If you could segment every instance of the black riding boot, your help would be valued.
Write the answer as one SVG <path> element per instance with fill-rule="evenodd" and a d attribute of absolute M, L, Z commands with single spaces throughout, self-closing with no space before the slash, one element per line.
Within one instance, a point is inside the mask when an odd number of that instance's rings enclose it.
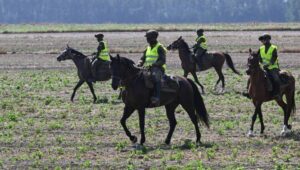
<path fill-rule="evenodd" d="M 154 93 L 152 97 L 151 96 L 151 101 L 153 105 L 158 106 L 159 106 L 160 102 L 160 96 L 161 86 L 161 82 L 159 81 L 155 81 L 154 89 Z"/>

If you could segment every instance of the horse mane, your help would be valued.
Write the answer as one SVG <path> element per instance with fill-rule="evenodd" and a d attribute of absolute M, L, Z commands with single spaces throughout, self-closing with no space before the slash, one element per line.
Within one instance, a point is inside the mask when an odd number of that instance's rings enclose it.
<path fill-rule="evenodd" d="M 183 47 L 184 48 L 188 50 L 190 52 L 191 52 L 188 44 L 186 44 L 188 43 L 183 40 L 185 39 L 181 39 Z"/>
<path fill-rule="evenodd" d="M 128 58 L 124 57 L 120 57 L 120 61 L 127 64 L 127 65 L 131 67 L 135 67 L 134 64 L 135 66 L 135 62 L 132 60 Z"/>
<path fill-rule="evenodd" d="M 88 57 L 87 56 L 80 52 L 70 47 L 69 48 L 72 52 L 73 53 L 74 53 L 78 56 L 80 56 L 84 58 Z"/>

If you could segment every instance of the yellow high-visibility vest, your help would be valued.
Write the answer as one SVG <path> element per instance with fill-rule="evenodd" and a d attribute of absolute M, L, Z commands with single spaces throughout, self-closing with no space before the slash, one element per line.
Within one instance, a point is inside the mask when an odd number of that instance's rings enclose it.
<path fill-rule="evenodd" d="M 195 41 L 198 42 L 202 37 L 204 40 L 205 41 L 200 43 L 200 47 L 206 50 L 207 50 L 207 46 L 206 41 L 207 43 L 206 37 L 203 35 L 199 37 L 197 37 Z"/>
<path fill-rule="evenodd" d="M 110 61 L 109 53 L 109 49 L 107 43 L 108 42 L 102 41 L 104 45 L 104 49 L 102 49 L 98 56 L 98 58 L 99 58 L 105 61 Z"/>
<path fill-rule="evenodd" d="M 153 65 L 152 64 L 156 62 L 159 57 L 158 51 L 158 47 L 160 47 L 161 46 L 164 50 L 166 53 L 166 50 L 164 46 L 162 44 L 158 43 L 151 49 L 150 45 L 149 47 L 148 45 L 146 52 L 145 57 L 146 55 L 145 63 L 143 64 L 147 67 L 148 65 L 149 67 Z M 166 64 L 165 64 L 162 66 L 165 71 L 166 69 Z"/>
<path fill-rule="evenodd" d="M 279 68 L 278 59 L 278 57 L 276 60 L 273 65 L 272 63 L 271 65 L 271 61 L 272 55 L 274 50 L 277 49 L 277 46 L 273 45 L 270 46 L 268 50 L 269 51 L 265 51 L 265 47 L 264 45 L 260 47 L 260 57 L 261 55 L 263 65 L 269 65 L 268 69 L 270 69 L 270 70 L 275 68 Z"/>

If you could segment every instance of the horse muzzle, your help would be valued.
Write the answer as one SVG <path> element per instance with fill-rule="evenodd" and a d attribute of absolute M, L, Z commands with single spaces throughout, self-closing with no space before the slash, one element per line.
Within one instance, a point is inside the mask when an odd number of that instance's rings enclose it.
<path fill-rule="evenodd" d="M 120 78 L 112 76 L 112 80 L 111 87 L 114 89 L 112 90 L 117 90 L 120 84 Z"/>

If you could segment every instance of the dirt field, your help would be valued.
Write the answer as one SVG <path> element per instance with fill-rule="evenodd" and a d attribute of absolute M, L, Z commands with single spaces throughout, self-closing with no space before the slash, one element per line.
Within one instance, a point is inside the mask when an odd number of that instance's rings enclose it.
<path fill-rule="evenodd" d="M 73 104 L 68 100 L 77 81 L 75 66 L 71 61 L 57 62 L 55 57 L 68 45 L 88 55 L 95 51 L 97 43 L 92 33 L 44 33 L 42 34 L 0 34 L 0 169 L 25 169 L 29 168 L 44 169 L 59 169 L 63 168 L 80 169 L 183 169 L 202 169 L 295 169 L 300 168 L 300 127 L 299 108 L 295 116 L 290 120 L 294 131 L 286 137 L 279 136 L 283 122 L 283 112 L 274 101 L 263 105 L 264 118 L 266 129 L 264 136 L 259 135 L 260 126 L 258 120 L 255 125 L 255 137 L 248 139 L 245 135 L 249 128 L 252 114 L 254 110 L 251 101 L 237 94 L 245 89 L 247 75 L 237 76 L 225 67 L 226 93 L 222 95 L 215 94 L 213 86 L 217 78 L 213 70 L 197 73 L 207 92 L 203 97 L 211 119 L 211 129 L 201 128 L 203 146 L 197 148 L 194 143 L 195 137 L 194 129 L 186 113 L 179 107 L 176 112 L 178 125 L 175 130 L 171 146 L 162 145 L 167 134 L 168 124 L 164 108 L 148 109 L 146 117 L 146 145 L 140 149 L 134 148 L 125 134 L 119 122 L 124 104 L 117 100 L 118 92 L 114 92 L 110 86 L 110 81 L 95 84 L 96 93 L 99 99 L 96 104 L 92 104 L 92 97 L 86 85 L 82 86 L 78 92 Z M 232 57 L 236 67 L 244 73 L 246 66 L 249 48 L 258 49 L 260 44 L 256 37 L 264 32 L 257 31 L 251 32 L 214 31 L 206 33 L 210 51 L 227 51 Z M 300 47 L 300 31 L 271 31 L 272 42 L 279 46 L 281 68 L 290 70 L 296 78 L 296 105 L 299 105 L 300 53 L 296 53 Z M 143 32 L 107 32 L 105 36 L 113 54 L 119 53 L 136 61 L 140 58 L 146 43 Z M 181 35 L 191 46 L 195 37 L 194 32 L 161 32 L 159 39 L 163 44 L 168 45 Z M 177 51 L 167 54 L 168 73 L 182 75 Z M 129 129 L 139 137 L 138 116 L 134 114 L 128 121 Z M 288 50 L 295 53 L 286 53 Z"/>

